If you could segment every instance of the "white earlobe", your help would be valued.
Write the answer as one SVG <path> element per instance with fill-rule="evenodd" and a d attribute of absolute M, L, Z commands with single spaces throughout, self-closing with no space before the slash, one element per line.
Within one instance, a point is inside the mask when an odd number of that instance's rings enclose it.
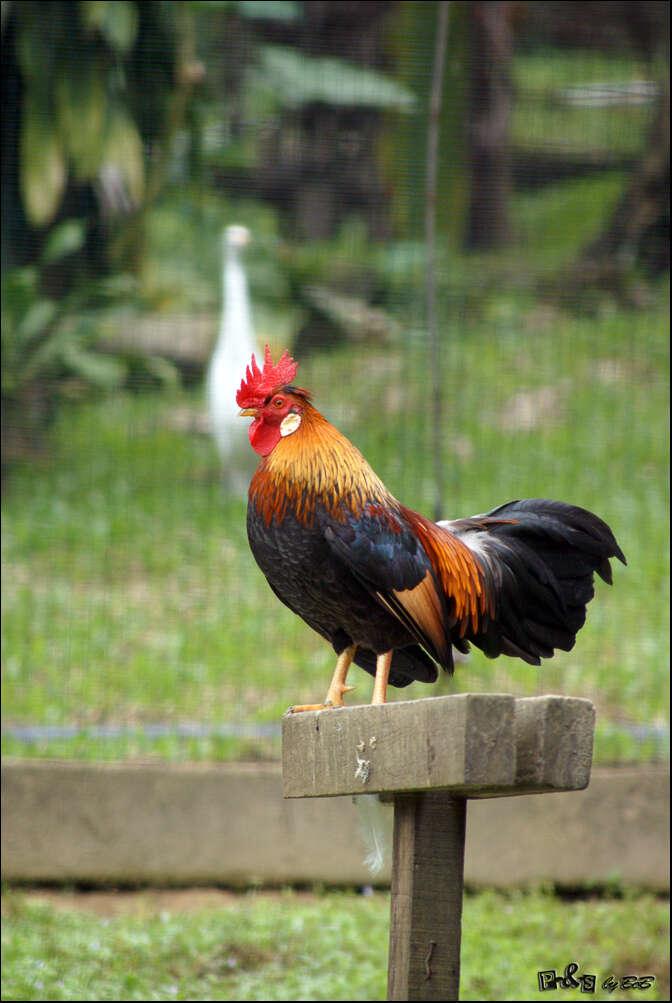
<path fill-rule="evenodd" d="M 293 412 L 286 415 L 280 425 L 280 433 L 283 438 L 293 433 L 301 425 L 301 416 L 298 414 Z"/>

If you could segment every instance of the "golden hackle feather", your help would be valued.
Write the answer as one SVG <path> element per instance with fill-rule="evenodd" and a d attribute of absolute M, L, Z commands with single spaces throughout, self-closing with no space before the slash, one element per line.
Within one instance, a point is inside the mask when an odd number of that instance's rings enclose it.
<path fill-rule="evenodd" d="M 281 439 L 271 453 L 262 459 L 250 485 L 250 498 L 268 526 L 274 516 L 279 523 L 283 521 L 289 504 L 300 522 L 310 528 L 313 523 L 315 504 L 318 500 L 336 521 L 345 522 L 349 514 L 357 518 L 372 500 L 384 505 L 395 503 L 392 496 L 356 447 L 321 415 L 299 391 L 295 395 L 302 408 L 301 425 L 293 434 Z"/>

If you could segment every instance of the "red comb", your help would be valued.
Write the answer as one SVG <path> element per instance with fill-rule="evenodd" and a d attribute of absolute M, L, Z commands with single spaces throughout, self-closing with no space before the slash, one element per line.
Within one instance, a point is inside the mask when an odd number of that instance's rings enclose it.
<path fill-rule="evenodd" d="M 261 406 L 270 392 L 276 388 L 293 382 L 298 365 L 289 355 L 286 349 L 276 366 L 273 363 L 269 347 L 266 344 L 264 367 L 260 370 L 253 353 L 250 366 L 246 367 L 246 374 L 236 395 L 236 400 L 239 407 L 244 408 Z"/>

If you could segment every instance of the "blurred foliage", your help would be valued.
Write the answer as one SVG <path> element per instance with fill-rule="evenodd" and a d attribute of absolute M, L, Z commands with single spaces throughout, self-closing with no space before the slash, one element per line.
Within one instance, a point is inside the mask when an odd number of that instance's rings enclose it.
<path fill-rule="evenodd" d="M 409 123 L 398 119 L 390 121 L 382 141 L 382 154 L 385 173 L 391 184 L 394 233 L 406 235 L 421 233 L 423 215 L 430 78 L 429 69 L 433 63 L 437 16 L 435 3 L 419 0 L 413 4 L 401 4 L 390 26 L 390 46 L 403 81 L 418 95 L 417 112 Z M 467 162 L 467 141 L 469 41 L 468 4 L 451 4 L 449 25 L 448 56 L 445 66 L 439 128 L 440 134 L 437 204 L 437 231 L 458 245 L 463 231 L 469 185 Z"/>
<path fill-rule="evenodd" d="M 175 378 L 170 366 L 159 360 L 100 352 L 101 320 L 113 306 L 132 305 L 136 283 L 130 276 L 143 247 L 141 210 L 159 187 L 163 150 L 182 117 L 174 109 L 174 98 L 185 86 L 174 80 L 177 61 L 176 27 L 184 4 L 67 1 L 50 3 L 2 3 L 4 105 L 3 110 L 3 279 L 2 363 L 3 473 L 16 455 L 35 446 L 63 400 L 77 398 L 92 390 L 109 392 L 124 384 L 137 367 L 160 384 Z"/>
<path fill-rule="evenodd" d="M 145 181 L 143 144 L 129 96 L 127 67 L 138 33 L 137 4 L 121 0 L 117 2 L 41 3 L 26 2 L 14 4 L 16 48 L 24 88 L 20 132 L 20 187 L 27 215 L 32 226 L 42 227 L 54 221 L 62 201 L 70 173 L 78 182 L 93 181 L 103 171 L 117 171 L 127 199 L 135 208 L 142 203 Z"/>
<path fill-rule="evenodd" d="M 55 297 L 45 292 L 47 273 L 80 250 L 85 238 L 85 223 L 81 220 L 70 219 L 52 228 L 37 263 L 8 271 L 2 278 L 2 326 L 1 331 L 3 472 L 16 457 L 38 445 L 41 435 L 62 401 L 80 399 L 92 392 L 107 392 L 118 389 L 126 383 L 134 367 L 154 377 L 159 384 L 173 383 L 177 374 L 162 360 L 101 352 L 99 348 L 102 318 L 133 298 L 135 283 L 131 276 L 120 274 L 77 281 L 66 296 Z"/>
<path fill-rule="evenodd" d="M 26 441 L 46 425 L 61 398 L 72 394 L 73 379 L 112 389 L 124 381 L 125 362 L 88 350 L 95 340 L 89 308 L 110 290 L 125 291 L 116 276 L 119 271 L 135 275 L 141 309 L 217 309 L 220 236 L 235 203 L 256 226 L 255 288 L 265 290 L 258 313 L 263 328 L 273 318 L 285 342 L 315 318 L 328 318 L 329 331 L 339 332 L 343 301 L 316 287 L 335 278 L 330 262 L 335 247 L 326 240 L 317 254 L 287 241 L 283 196 L 258 198 L 254 185 L 245 204 L 224 192 L 216 174 L 223 167 L 244 166 L 250 177 L 267 161 L 282 159 L 287 128 L 301 131 L 304 112 L 311 120 L 318 108 L 361 109 L 365 115 L 413 110 L 416 97 L 403 83 L 373 67 L 328 54 L 317 54 L 273 36 L 277 27 L 304 23 L 304 6 L 292 3 L 199 3 L 65 2 L 3 4 L 3 49 L 8 57 L 7 139 L 16 146 L 3 165 L 3 274 L 8 316 L 3 328 L 3 358 L 7 364 L 2 403 L 13 426 L 25 406 Z M 52 249 L 62 238 L 64 220 L 79 237 L 75 245 L 56 258 Z M 335 283 L 340 296 L 360 270 L 355 260 Z M 359 233 L 358 244 L 366 255 L 366 234 L 339 219 L 338 233 Z M 368 297 L 372 283 L 360 283 L 351 295 Z M 196 56 L 196 41 L 208 59 L 208 76 Z M 311 148 L 310 126 L 301 139 L 302 156 Z M 359 125 L 349 119 L 346 132 L 352 138 Z M 249 129 L 244 123 L 262 121 L 266 127 Z M 355 185 L 362 165 L 354 158 Z M 193 235 L 191 254 L 184 246 Z M 353 302 L 344 311 L 352 319 Z"/>
<path fill-rule="evenodd" d="M 394 108 L 398 110 L 411 111 L 416 103 L 413 93 L 396 81 L 374 70 L 351 65 L 339 58 L 308 56 L 290 47 L 266 44 L 259 47 L 259 60 L 255 76 L 257 85 L 265 90 L 269 99 L 290 107 L 318 103 L 333 106 Z"/>
<path fill-rule="evenodd" d="M 141 368 L 152 385 L 176 378 L 169 353 L 140 362 L 146 351 L 139 334 L 135 358 L 114 345 L 113 322 L 107 325 L 103 355 L 92 317 L 113 305 L 147 313 L 216 314 L 221 304 L 221 231 L 234 220 L 247 224 L 254 238 L 246 258 L 258 337 L 277 347 L 292 345 L 297 353 L 348 343 L 398 343 L 402 323 L 422 329 L 425 255 L 422 240 L 428 97 L 435 33 L 436 3 L 354 5 L 350 15 L 337 4 L 238 2 L 199 3 L 91 2 L 3 4 L 3 47 L 10 50 L 21 85 L 7 103 L 19 115 L 16 151 L 20 197 L 3 213 L 3 248 L 12 229 L 23 205 L 30 251 L 21 268 L 6 271 L 2 284 L 7 316 L 3 324 L 3 412 L 33 440 L 61 401 L 87 386 L 113 390 Z M 512 69 L 516 92 L 510 131 L 512 149 L 528 158 L 511 194 L 512 242 L 498 254 L 465 255 L 460 249 L 470 185 L 467 145 L 469 121 L 470 3 L 452 4 L 440 127 L 437 281 L 454 317 L 484 311 L 499 288 L 544 293 L 564 280 L 573 255 L 598 234 L 627 180 L 625 169 L 644 149 L 656 101 L 626 99 L 632 88 L 665 72 L 639 51 L 553 48 L 546 39 L 516 51 Z M 550 156 L 555 167 L 569 156 L 569 183 L 552 185 L 545 174 Z M 606 293 L 576 293 L 573 305 L 597 307 Z M 525 186 L 539 190 L 538 205 L 520 195 Z M 619 283 L 639 282 L 637 261 Z M 605 104 L 594 89 L 606 86 L 614 92 Z M 120 273 L 134 275 L 133 295 Z M 74 196 L 89 193 L 85 212 Z M 194 369 L 207 360 L 202 350 Z"/>

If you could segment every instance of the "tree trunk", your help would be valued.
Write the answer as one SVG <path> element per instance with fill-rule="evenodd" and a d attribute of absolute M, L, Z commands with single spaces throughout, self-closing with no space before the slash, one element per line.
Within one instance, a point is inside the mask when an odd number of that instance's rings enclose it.
<path fill-rule="evenodd" d="M 670 92 L 668 75 L 663 84 L 659 111 L 653 124 L 646 147 L 614 211 L 599 236 L 585 248 L 571 272 L 572 285 L 599 285 L 612 288 L 615 292 L 623 292 L 625 272 L 637 265 L 654 276 L 670 268 L 669 244 L 670 126 Z"/>
<path fill-rule="evenodd" d="M 474 2 L 471 6 L 471 125 L 469 139 L 469 154 L 471 187 L 465 243 L 469 249 L 489 249 L 503 246 L 510 240 L 510 226 L 508 206 L 511 187 L 511 161 L 508 135 L 512 98 L 511 64 L 512 56 L 512 16 L 515 4 L 504 2 Z"/>

